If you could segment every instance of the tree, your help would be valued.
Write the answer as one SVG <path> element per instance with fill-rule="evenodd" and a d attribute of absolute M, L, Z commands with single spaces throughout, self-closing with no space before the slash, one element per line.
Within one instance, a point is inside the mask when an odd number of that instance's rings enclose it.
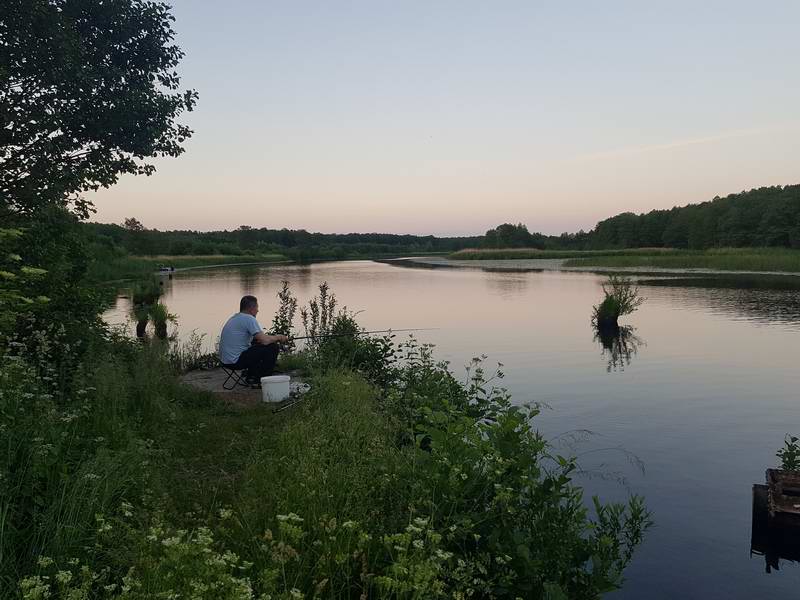
<path fill-rule="evenodd" d="M 126 230 L 131 231 L 144 231 L 145 229 L 144 225 L 137 219 L 132 217 L 130 218 L 125 218 L 124 221 L 123 226 Z"/>
<path fill-rule="evenodd" d="M 531 234 L 525 225 L 521 223 L 515 225 L 508 223 L 504 223 L 486 232 L 483 242 L 484 247 L 493 248 L 516 248 L 523 247 L 544 248 L 544 242 L 545 238 L 539 233 Z"/>
<path fill-rule="evenodd" d="M 122 173 L 150 175 L 156 168 L 145 159 L 162 156 L 177 156 L 183 152 L 182 143 L 191 136 L 191 129 L 175 121 L 183 112 L 192 110 L 198 96 L 194 90 L 179 91 L 180 81 L 174 69 L 184 54 L 173 42 L 172 17 L 166 4 L 150 0 L 3 0 L 0 16 L 0 210 L 0 219 L 17 221 L 29 218 L 44 206 L 61 205 L 84 219 L 92 208 L 79 193 L 113 185 Z"/>

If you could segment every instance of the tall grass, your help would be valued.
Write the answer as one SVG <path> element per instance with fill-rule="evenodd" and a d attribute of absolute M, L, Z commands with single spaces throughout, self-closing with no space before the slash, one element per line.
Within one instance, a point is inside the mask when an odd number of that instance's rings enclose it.
<path fill-rule="evenodd" d="M 584 257 L 596 257 L 654 255 L 660 256 L 664 255 L 681 254 L 686 251 L 671 249 L 654 248 L 607 250 L 577 251 L 547 250 L 541 250 L 533 248 L 509 248 L 505 249 L 467 249 L 451 253 L 447 258 L 454 260 L 497 260 L 520 259 L 566 259 Z"/>
<path fill-rule="evenodd" d="M 64 560 L 85 554 L 95 543 L 98 516 L 118 513 L 122 502 L 140 502 L 147 488 L 152 449 L 147 439 L 154 437 L 158 427 L 170 418 L 170 404 L 183 395 L 160 353 L 154 348 L 134 346 L 128 342 L 120 341 L 113 346 L 88 351 L 73 385 L 66 386 L 50 371 L 55 359 L 46 348 L 39 348 L 41 368 L 33 368 L 24 358 L 28 349 L 22 344 L 12 346 L 0 357 L 0 429 L 3 433 L 3 451 L 0 457 L 0 597 L 11 597 L 20 575 L 37 571 L 37 559 L 42 556 L 60 557 Z M 71 342 L 55 337 L 53 346 Z"/>
<path fill-rule="evenodd" d="M 517 249 L 469 249 L 451 253 L 448 258 L 454 260 L 566 259 L 562 266 L 569 267 L 618 267 L 622 268 L 653 267 L 672 269 L 683 269 L 700 268 L 720 270 L 795 272 L 800 272 L 800 250 L 781 248 L 720 248 L 704 250 L 687 250 L 667 248 L 646 248 L 611 250 L 571 251 L 545 250 L 519 248 Z"/>
<path fill-rule="evenodd" d="M 573 258 L 563 264 L 567 267 L 619 267 L 623 268 L 652 267 L 671 269 L 686 269 L 699 268 L 730 271 L 749 271 L 800 272 L 800 250 L 772 248 L 726 248 L 701 251 L 683 251 L 664 254 L 647 253 L 611 255 Z"/>

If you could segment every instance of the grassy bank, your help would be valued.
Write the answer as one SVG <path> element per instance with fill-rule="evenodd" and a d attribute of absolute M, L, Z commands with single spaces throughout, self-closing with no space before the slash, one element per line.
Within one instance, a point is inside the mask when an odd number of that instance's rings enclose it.
<path fill-rule="evenodd" d="M 768 248 L 736 248 L 734 249 L 714 249 L 703 251 L 677 251 L 663 254 L 649 253 L 575 257 L 565 261 L 564 266 L 573 267 L 618 267 L 622 268 L 651 267 L 670 269 L 678 269 L 701 268 L 730 271 L 766 271 L 800 273 L 800 250 Z"/>
<path fill-rule="evenodd" d="M 94 260 L 89 264 L 88 277 L 91 281 L 98 282 L 112 281 L 122 279 L 138 279 L 150 276 L 157 271 L 161 265 L 183 268 L 246 263 L 253 263 L 276 262 L 287 259 L 283 255 L 275 254 L 266 255 L 213 255 L 179 256 L 164 255 L 154 256 L 123 256 L 105 257 L 98 260 Z"/>
<path fill-rule="evenodd" d="M 294 362 L 306 367 L 313 389 L 300 405 L 276 415 L 263 406 L 238 407 L 179 383 L 166 346 L 154 340 L 147 345 L 108 335 L 85 340 L 79 353 L 55 330 L 0 355 L 0 429 L 6 433 L 8 451 L 0 454 L 0 597 L 32 599 L 47 598 L 137 600 L 180 597 L 239 600 L 271 598 L 435 598 L 470 597 L 593 598 L 622 584 L 622 574 L 649 521 L 639 498 L 625 505 L 596 505 L 590 512 L 571 476 L 576 467 L 574 459 L 558 456 L 532 426 L 538 409 L 513 406 L 506 391 L 491 386 L 477 362 L 467 383 L 458 382 L 427 347 L 365 338 L 330 338 Z M 40 356 L 39 366 L 26 364 L 25 356 Z M 351 316 L 335 321 L 350 326 Z"/>
<path fill-rule="evenodd" d="M 567 259 L 583 257 L 599 257 L 668 255 L 681 254 L 681 250 L 655 248 L 612 250 L 582 251 L 543 250 L 532 248 L 508 248 L 504 249 L 467 249 L 449 254 L 448 258 L 454 260 L 487 260 L 528 259 Z"/>

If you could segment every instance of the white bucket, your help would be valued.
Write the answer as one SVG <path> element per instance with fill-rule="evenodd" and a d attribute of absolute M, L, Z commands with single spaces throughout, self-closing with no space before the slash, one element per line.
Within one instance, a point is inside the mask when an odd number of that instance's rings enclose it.
<path fill-rule="evenodd" d="M 290 376 L 286 375 L 275 375 L 261 378 L 262 394 L 262 400 L 265 402 L 281 402 L 287 399 L 290 393 Z"/>

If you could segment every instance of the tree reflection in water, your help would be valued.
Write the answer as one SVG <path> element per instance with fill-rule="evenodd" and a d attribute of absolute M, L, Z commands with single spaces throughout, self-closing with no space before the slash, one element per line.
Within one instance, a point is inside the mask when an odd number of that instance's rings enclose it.
<path fill-rule="evenodd" d="M 639 348 L 646 345 L 645 341 L 635 334 L 636 329 L 631 326 L 620 326 L 593 327 L 595 341 L 601 344 L 602 356 L 607 359 L 607 372 L 616 371 L 624 371 L 625 367 L 630 365 L 632 359 L 637 353 Z"/>

